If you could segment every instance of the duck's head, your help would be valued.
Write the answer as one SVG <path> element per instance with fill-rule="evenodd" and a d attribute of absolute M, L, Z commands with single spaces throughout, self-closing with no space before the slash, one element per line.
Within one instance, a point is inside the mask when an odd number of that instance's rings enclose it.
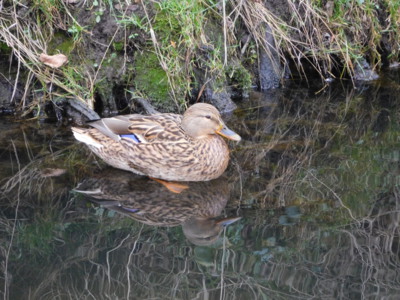
<path fill-rule="evenodd" d="M 228 139 L 236 141 L 240 141 L 241 137 L 233 131 L 228 128 L 222 120 L 220 114 L 217 109 L 213 106 L 209 104 L 203 103 L 197 103 L 188 108 L 184 114 L 182 122 L 182 127 L 188 135 L 189 135 L 193 138 L 198 139 L 206 138 L 210 135 L 218 134 Z"/>

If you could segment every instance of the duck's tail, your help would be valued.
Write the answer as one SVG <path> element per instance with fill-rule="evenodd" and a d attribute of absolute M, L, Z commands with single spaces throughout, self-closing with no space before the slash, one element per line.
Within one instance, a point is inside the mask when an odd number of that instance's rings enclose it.
<path fill-rule="evenodd" d="M 91 135 L 89 131 L 89 129 L 80 128 L 76 127 L 71 127 L 71 129 L 73 133 L 75 138 L 79 141 L 84 143 L 89 146 L 93 146 L 94 147 L 99 148 L 103 147 L 103 145 L 94 139 Z"/>

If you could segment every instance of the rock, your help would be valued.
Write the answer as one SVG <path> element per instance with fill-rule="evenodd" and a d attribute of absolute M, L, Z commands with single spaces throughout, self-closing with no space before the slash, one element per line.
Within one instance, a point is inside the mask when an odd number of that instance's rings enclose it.
<path fill-rule="evenodd" d="M 96 120 L 100 119 L 100 117 L 97 113 L 87 106 L 87 104 L 81 101 L 73 99 L 69 99 L 68 102 L 69 106 L 76 112 L 88 120 Z M 76 113 L 75 115 L 72 111 L 68 111 L 69 116 L 75 118 L 76 118 Z"/>
<path fill-rule="evenodd" d="M 23 87 L 18 83 L 16 87 L 11 81 L 7 80 L 4 76 L 0 76 L 0 115 L 11 115 L 15 113 L 15 104 L 20 102 L 23 96 Z M 1 74 L 7 74 L 5 72 Z M 4 63 L 4 68 L 6 65 Z"/>
<path fill-rule="evenodd" d="M 368 81 L 375 80 L 379 78 L 379 76 L 374 69 L 372 69 L 368 62 L 363 58 L 364 59 L 361 59 L 355 63 L 354 78 L 357 81 Z"/>
<path fill-rule="evenodd" d="M 205 96 L 206 102 L 208 102 L 216 107 L 222 113 L 224 113 L 231 112 L 237 108 L 236 104 L 231 100 L 230 92 L 229 94 L 224 88 L 224 90 L 216 92 L 209 88 L 206 88 L 205 92 Z"/>
<path fill-rule="evenodd" d="M 260 87 L 261 90 L 267 90 L 277 88 L 279 87 L 281 78 L 283 73 L 282 68 L 280 64 L 280 60 L 279 55 L 276 49 L 274 37 L 272 32 L 268 24 L 266 24 L 265 43 L 260 49 L 259 53 L 260 57 L 259 67 Z"/>

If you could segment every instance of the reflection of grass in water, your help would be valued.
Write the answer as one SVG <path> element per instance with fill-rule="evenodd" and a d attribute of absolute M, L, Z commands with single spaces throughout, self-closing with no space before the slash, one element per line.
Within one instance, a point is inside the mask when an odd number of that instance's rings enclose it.
<path fill-rule="evenodd" d="M 60 168 L 73 170 L 72 161 L 65 160 L 65 156 L 72 157 L 74 151 L 68 148 L 49 152 L 48 148 L 53 149 L 59 147 L 53 139 L 50 143 L 36 140 L 38 136 L 36 131 L 31 135 L 33 128 L 26 134 L 25 129 L 21 128 L 23 133 L 19 132 L 20 139 L 7 141 L 8 148 L 13 164 L 14 175 L 1 181 L 0 191 L 2 208 L 0 217 L 1 231 L 2 236 L 0 250 L 5 259 L 4 269 L 5 279 L 5 294 L 11 293 L 6 287 L 11 283 L 10 279 L 15 270 L 11 271 L 12 262 L 16 263 L 23 258 L 28 260 L 31 267 L 40 265 L 49 260 L 57 243 L 61 243 L 57 236 L 60 231 L 59 227 L 62 214 L 69 204 L 64 201 L 69 188 L 66 184 L 65 177 L 61 178 L 49 177 L 52 171 L 59 174 L 63 173 Z M 9 135 L 16 135 L 17 131 L 13 127 L 10 131 L 6 131 L 2 138 L 6 139 Z M 44 134 L 38 139 L 45 139 L 47 133 L 44 128 Z M 76 181 L 72 179 L 69 183 Z M 75 173 L 70 172 L 69 176 Z M 31 273 L 30 269 L 27 274 Z"/>
<path fill-rule="evenodd" d="M 315 105 L 315 99 L 300 98 L 288 108 L 278 105 L 286 100 L 282 97 L 266 114 L 254 121 L 243 124 L 250 136 L 236 155 L 240 161 L 243 192 L 241 203 L 269 208 L 292 205 L 299 206 L 302 216 L 292 225 L 282 225 L 274 215 L 270 216 L 263 210 L 257 212 L 250 223 L 255 225 L 241 234 L 254 233 L 245 239 L 253 242 L 247 248 L 258 250 L 254 253 L 240 254 L 254 271 L 256 265 L 270 283 L 275 281 L 281 291 L 303 291 L 298 296 L 332 297 L 352 298 L 349 294 L 358 295 L 361 288 L 367 296 L 373 294 L 375 287 L 380 287 L 382 295 L 391 295 L 400 288 L 395 270 L 399 268 L 398 225 L 398 212 L 395 208 L 399 198 L 397 190 L 398 158 L 398 125 L 395 110 L 389 115 L 386 128 L 380 131 L 376 125 L 380 110 L 369 109 L 373 105 L 379 107 L 379 99 L 367 99 L 365 94 L 355 95 L 353 90 L 343 96 L 349 101 L 339 101 L 337 96 L 320 98 L 319 105 Z M 381 202 L 383 197 L 392 199 L 392 205 L 384 205 L 380 213 L 372 212 L 371 206 Z M 345 281 L 356 288 L 348 286 L 339 292 L 338 288 Z M 276 245 L 268 244 L 272 236 L 278 241 Z M 261 264 L 262 259 L 267 260 L 266 265 Z M 253 287 L 259 283 L 252 279 Z M 279 239 L 286 242 L 280 244 Z"/>
<path fill-rule="evenodd" d="M 35 168 L 35 164 L 39 164 L 38 160 L 33 162 L 34 163 L 29 164 L 25 167 L 19 171 L 15 175 L 10 178 L 3 184 L 2 189 L 3 193 L 7 194 L 12 193 L 17 189 L 19 193 L 26 195 L 33 195 L 41 192 L 45 182 L 49 181 L 42 177 L 39 169 Z M 14 200 L 20 197 L 12 197 Z"/>
<path fill-rule="evenodd" d="M 74 201 L 72 198 L 67 204 L 64 200 L 56 200 L 51 207 L 37 207 L 33 216 L 26 220 L 19 219 L 11 252 L 9 273 L 14 277 L 11 294 L 18 298 L 23 298 L 27 296 L 28 286 L 33 294 L 33 299 L 54 299 L 54 293 L 77 295 L 81 293 L 82 283 L 90 277 L 96 277 L 92 269 L 101 265 L 107 252 L 114 248 L 127 237 L 133 237 L 140 226 L 131 226 L 138 225 L 127 218 L 113 216 L 107 218 L 107 210 L 100 214 L 96 214 L 92 211 L 88 212 L 84 207 L 71 206 Z M 69 291 L 66 287 L 66 281 L 75 284 Z M 106 275 L 108 271 L 105 264 L 102 274 Z M 76 281 L 66 277 L 78 278 Z"/>
<path fill-rule="evenodd" d="M 221 276 L 223 280 L 225 295 L 234 295 L 239 287 L 242 293 L 248 294 L 252 290 L 259 294 L 267 287 L 256 286 L 251 278 L 243 279 L 237 282 L 237 274 L 229 268 L 221 275 L 221 250 L 215 249 L 210 249 L 211 263 L 207 266 L 199 266 L 192 255 L 194 250 L 192 246 L 186 246 L 180 241 L 180 247 L 170 245 L 170 229 L 161 229 L 157 232 L 153 230 L 149 233 L 147 225 L 137 231 L 128 232 L 115 241 L 114 245 L 105 248 L 103 239 L 107 238 L 104 232 L 98 232 L 97 236 L 81 246 L 79 252 L 68 253 L 64 259 L 62 266 L 58 260 L 50 261 L 44 271 L 43 280 L 32 293 L 39 298 L 49 294 L 56 295 L 70 294 L 72 298 L 80 299 L 91 293 L 95 297 L 127 298 L 132 297 L 143 299 L 151 297 L 160 297 L 164 299 L 188 299 L 203 293 L 219 296 L 220 292 Z M 231 260 L 232 255 L 236 255 L 233 251 L 227 250 L 227 261 Z M 204 285 L 204 290 L 199 288 Z"/>
<path fill-rule="evenodd" d="M 23 248 L 28 250 L 30 255 L 34 257 L 39 256 L 47 256 L 51 254 L 54 246 L 52 243 L 54 238 L 55 223 L 51 221 L 45 222 L 44 220 L 39 221 L 32 224 L 23 224 L 18 230 L 18 239 L 21 244 L 19 247 Z"/>
<path fill-rule="evenodd" d="M 249 262 L 253 259 L 256 266 L 261 263 L 252 256 L 258 256 L 263 259 L 273 256 L 264 266 L 264 276 L 279 285 L 281 291 L 290 288 L 292 295 L 297 291 L 310 291 L 297 296 L 324 298 L 368 298 L 376 293 L 383 297 L 398 294 L 400 287 L 397 271 L 400 266 L 399 229 L 398 154 L 398 109 L 387 110 L 381 107 L 381 99 L 372 97 L 376 93 L 371 86 L 367 93 L 356 94 L 352 91 L 319 99 L 320 106 L 315 106 L 315 99 L 300 98 L 298 109 L 290 109 L 277 105 L 266 114 L 252 122 L 242 124 L 250 133 L 240 151 L 244 156 L 238 158 L 241 168 L 239 172 L 242 179 L 243 203 L 251 198 L 260 207 L 274 208 L 278 205 L 297 205 L 301 210 L 301 217 L 291 225 L 282 225 L 277 217 L 267 215 L 266 211 L 256 211 L 251 218 L 253 226 L 242 232 L 249 244 L 248 249 L 258 249 L 255 253 L 240 254 L 246 255 Z M 392 105 L 397 105 L 398 101 L 394 98 L 384 99 Z M 269 237 L 275 237 L 277 245 L 269 245 Z M 384 112 L 388 112 L 386 119 L 380 120 Z M 260 144 L 258 136 L 265 139 Z M 274 112 L 280 119 L 273 119 Z M 282 96 L 279 103 L 286 101 Z"/>
<path fill-rule="evenodd" d="M 327 226 L 337 226 L 358 220 L 369 213 L 369 206 L 379 199 L 379 195 L 383 192 L 392 190 L 398 180 L 396 163 L 398 150 L 396 114 L 394 108 L 388 117 L 386 127 L 378 128 L 377 123 L 382 114 L 380 99 L 371 96 L 379 96 L 378 92 L 370 87 L 367 93 L 351 89 L 336 90 L 334 94 L 326 94 L 316 97 L 310 97 L 307 89 L 303 94 L 298 90 L 287 99 L 284 92 L 272 94 L 268 100 L 262 99 L 245 113 L 241 112 L 241 133 L 244 137 L 244 142 L 237 146 L 233 159 L 234 180 L 239 181 L 235 188 L 235 192 L 240 198 L 240 205 L 264 208 L 274 208 L 278 206 L 299 205 L 304 212 L 313 212 L 313 218 L 323 222 Z M 259 224 L 265 224 L 265 217 L 260 215 Z M 387 100 L 397 103 L 394 98 Z"/>
<path fill-rule="evenodd" d="M 42 201 L 51 204 L 56 199 L 63 196 L 77 181 L 77 176 L 88 171 L 87 162 L 89 157 L 83 157 L 79 148 L 71 146 L 57 151 L 44 154 L 40 154 L 35 157 L 31 157 L 29 162 L 24 166 L 18 166 L 16 173 L 8 178 L 5 178 L 1 184 L 1 192 L 12 202 L 16 199 L 21 199 L 27 201 L 28 206 L 32 204 L 34 199 L 39 202 Z M 59 179 L 57 178 L 63 174 L 63 178 Z M 15 197 L 16 193 L 19 197 Z"/>
<path fill-rule="evenodd" d="M 291 295 L 298 291 L 303 295 L 309 293 L 308 297 L 325 298 L 368 298 L 375 293 L 381 298 L 387 295 L 397 294 L 400 289 L 400 283 L 397 272 L 400 266 L 400 254 L 399 239 L 400 235 L 399 218 L 400 193 L 392 190 L 379 198 L 374 207 L 362 218 L 358 218 L 358 222 L 343 222 L 344 218 L 337 223 L 332 219 L 327 222 L 321 219 L 316 218 L 313 212 L 303 211 L 303 217 L 291 225 L 282 226 L 278 217 L 266 217 L 265 212 L 254 212 L 260 215 L 259 223 L 250 223 L 242 233 L 242 237 L 250 251 L 241 252 L 242 266 L 248 262 L 253 271 L 258 264 L 261 274 L 271 282 L 277 283 L 280 291 L 290 287 Z M 258 256 L 262 259 L 262 252 L 272 257 L 264 265 L 252 256 Z M 331 218 L 335 218 L 335 213 L 331 212 Z M 253 214 L 248 218 L 255 219 Z M 251 249 L 259 250 L 251 253 Z M 264 222 L 260 222 L 264 215 Z"/>
<path fill-rule="evenodd" d="M 391 241 L 379 232 L 386 228 L 383 216 L 371 216 L 371 221 L 376 229 L 376 235 L 361 227 L 352 233 L 345 230 L 339 231 L 316 228 L 313 222 L 301 223 L 295 226 L 285 228 L 269 224 L 255 234 L 254 238 L 246 239 L 245 230 L 239 243 L 247 242 L 255 243 L 262 232 L 266 233 L 270 230 L 280 230 L 285 236 L 286 245 L 284 250 L 274 249 L 280 247 L 278 239 L 276 245 L 263 245 L 271 249 L 272 258 L 264 262 L 260 261 L 260 256 L 252 253 L 256 247 L 248 245 L 248 252 L 241 246 L 236 250 L 235 246 L 224 249 L 206 249 L 208 253 L 199 260 L 194 254 L 199 248 L 186 245 L 184 241 L 174 241 L 175 229 L 164 229 L 154 230 L 147 226 L 140 226 L 131 230 L 113 231 L 96 230 L 97 226 L 91 227 L 88 223 L 81 233 L 71 229 L 81 240 L 73 247 L 66 246 L 61 265 L 58 259 L 50 260 L 44 273 L 43 282 L 33 293 L 39 298 L 50 292 L 57 295 L 69 294 L 73 298 L 83 298 L 89 294 L 99 297 L 103 296 L 124 298 L 128 297 L 128 287 L 130 285 L 131 297 L 142 298 L 157 297 L 172 299 L 177 298 L 188 299 L 204 293 L 214 297 L 219 297 L 223 281 L 223 299 L 239 299 L 243 296 L 257 299 L 262 296 L 280 298 L 297 295 L 298 296 L 333 297 L 337 291 L 334 287 L 348 281 L 358 288 L 360 283 L 351 276 L 362 267 L 366 271 L 378 266 L 387 265 L 390 271 L 397 262 L 396 253 L 391 252 L 391 245 L 395 245 L 396 240 Z M 368 272 L 364 272 L 364 289 L 369 292 L 378 283 L 385 284 L 388 277 L 395 280 L 395 274 L 368 278 Z M 105 227 L 112 226 L 113 218 L 106 218 L 101 221 Z M 225 269 L 222 275 L 222 260 L 225 256 Z M 358 254 L 353 252 L 354 249 L 362 250 Z M 373 255 L 367 256 L 369 251 L 374 251 Z M 394 225 L 393 220 L 386 224 Z M 398 231 L 398 226 L 392 228 Z"/>
<path fill-rule="evenodd" d="M 139 225 L 128 220 L 104 213 L 84 215 L 86 210 L 64 202 L 55 187 L 38 197 L 50 205 L 36 215 L 32 224 L 28 222 L 15 237 L 27 239 L 14 253 L 28 254 L 31 243 L 39 253 L 32 257 L 26 254 L 26 261 L 9 269 L 13 275 L 24 274 L 23 279 L 32 278 L 32 298 L 51 299 L 64 294 L 77 299 L 91 297 L 127 298 L 128 290 L 137 298 L 193 298 L 202 295 L 218 298 L 223 285 L 223 298 L 269 298 L 284 299 L 290 296 L 309 298 L 349 298 L 362 292 L 369 297 L 378 285 L 384 295 L 400 289 L 396 270 L 400 268 L 399 257 L 398 190 L 390 178 L 397 173 L 396 156 L 397 127 L 394 121 L 384 132 L 376 133 L 371 125 L 377 113 L 363 108 L 362 97 L 346 106 L 334 96 L 327 99 L 321 97 L 319 107 L 299 98 L 298 108 L 279 106 L 269 112 L 268 118 L 253 122 L 243 123 L 243 131 L 250 133 L 234 155 L 239 162 L 236 166 L 242 179 L 242 203 L 253 198 L 259 207 L 295 204 L 301 206 L 302 217 L 292 226 L 279 224 L 280 211 L 268 216 L 264 210 L 257 210 L 249 223 L 228 227 L 229 240 L 233 245 L 224 249 L 209 249 L 207 256 L 195 257 L 198 248 L 185 243 L 179 228 L 157 229 Z M 9 187 L 25 189 L 24 195 L 35 192 L 35 181 L 27 182 L 30 176 L 38 176 L 43 161 L 37 160 L 38 164 L 22 172 L 9 183 Z M 382 184 L 368 184 L 366 173 L 382 174 Z M 354 212 L 357 222 L 351 219 L 347 211 L 342 209 L 335 195 Z M 26 282 L 21 283 L 14 279 L 15 292 L 23 293 Z M 33 267 L 35 260 L 45 264 L 39 275 Z M 6 223 L 5 230 L 11 232 L 13 223 L 2 217 L 0 223 Z M 37 207 L 21 196 L 22 213 L 25 206 Z M 40 248 L 46 241 L 52 245 L 48 248 L 43 247 L 43 252 L 58 255 L 40 255 Z M 344 109 L 353 114 L 350 123 L 342 123 L 350 116 Z M 47 178 L 41 186 L 43 188 L 54 179 Z M 351 197 L 362 192 L 366 197 Z M 33 235 L 41 234 L 45 235 L 42 239 Z M 18 178 L 22 179 L 23 184 L 18 185 Z M 222 273 L 223 258 L 226 264 Z M 279 119 L 273 118 L 276 111 Z"/>
<path fill-rule="evenodd" d="M 332 109 L 329 102 L 326 98 L 321 97 L 318 108 L 307 99 L 299 100 L 297 104 L 289 105 L 278 105 L 284 99 L 282 94 L 276 103 L 269 103 L 270 107 L 259 107 L 255 109 L 256 120 L 249 124 L 243 123 L 243 125 L 249 133 L 253 142 L 242 145 L 240 161 L 244 161 L 240 165 L 246 169 L 242 170 L 244 178 L 252 185 L 254 180 L 259 190 L 250 196 L 262 207 L 286 206 L 300 196 L 297 187 L 305 179 L 300 175 L 310 166 L 317 150 L 329 142 L 333 135 L 343 130 L 343 126 L 339 123 L 330 125 L 323 122 L 328 110 Z M 248 172 L 253 173 L 249 177 Z"/>

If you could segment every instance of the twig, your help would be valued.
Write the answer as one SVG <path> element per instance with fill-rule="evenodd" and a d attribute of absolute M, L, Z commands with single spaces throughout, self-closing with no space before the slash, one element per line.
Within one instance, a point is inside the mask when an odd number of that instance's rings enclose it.
<path fill-rule="evenodd" d="M 360 222 L 353 216 L 353 215 L 351 210 L 345 205 L 341 199 L 334 190 L 333 190 L 326 184 L 318 178 L 313 174 L 311 173 L 313 172 L 308 172 L 308 174 L 309 174 L 315 179 L 329 190 L 339 202 L 341 206 L 347 210 L 351 218 L 358 223 Z"/>
<path fill-rule="evenodd" d="M 224 299 L 225 294 L 224 279 L 224 270 L 226 255 L 226 226 L 224 226 L 223 229 L 223 244 L 221 262 L 221 266 L 220 285 L 220 300 Z"/>
<path fill-rule="evenodd" d="M 226 0 L 222 0 L 223 10 L 223 27 L 224 45 L 224 62 L 223 64 L 225 68 L 227 65 L 227 30 L 226 13 Z"/>
<path fill-rule="evenodd" d="M 144 227 L 144 225 L 143 223 L 136 239 L 132 248 L 129 254 L 128 261 L 126 265 L 127 275 L 128 286 L 127 291 L 127 297 L 125 298 L 129 299 L 131 298 L 130 295 L 131 290 L 130 273 L 130 267 L 132 256 L 135 250 L 136 250 L 136 246 L 141 235 L 142 231 Z"/>

